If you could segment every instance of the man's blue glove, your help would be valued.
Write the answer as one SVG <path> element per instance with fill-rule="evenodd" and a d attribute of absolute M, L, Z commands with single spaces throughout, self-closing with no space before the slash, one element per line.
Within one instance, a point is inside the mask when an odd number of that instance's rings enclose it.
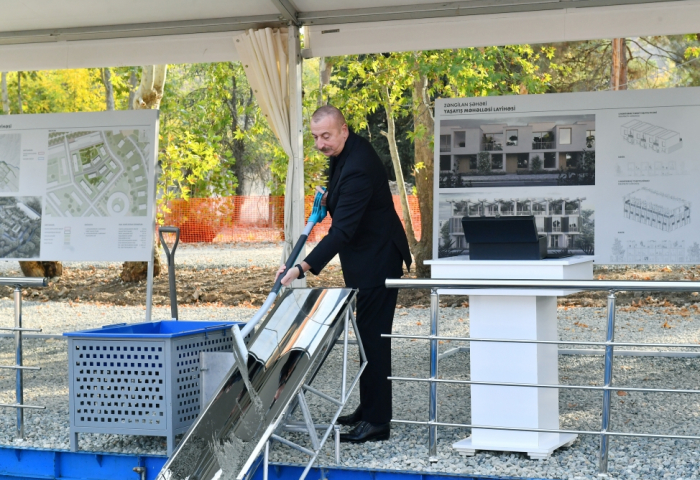
<path fill-rule="evenodd" d="M 321 204 L 322 199 L 325 192 L 325 187 L 323 192 L 316 192 L 313 208 L 311 214 L 308 219 L 308 222 L 312 222 L 316 224 L 320 223 L 325 217 L 327 213 L 327 209 L 325 205 L 323 207 Z"/>

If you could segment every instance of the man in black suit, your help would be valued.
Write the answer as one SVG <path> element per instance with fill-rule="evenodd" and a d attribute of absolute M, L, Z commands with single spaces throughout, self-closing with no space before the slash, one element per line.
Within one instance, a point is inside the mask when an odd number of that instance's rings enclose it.
<path fill-rule="evenodd" d="M 390 433 L 390 420 L 392 416 L 392 386 L 387 377 L 391 376 L 391 340 L 380 336 L 391 332 L 398 291 L 384 287 L 386 278 L 400 278 L 403 273 L 403 262 L 410 269 L 411 258 L 407 237 L 395 209 L 384 166 L 369 141 L 350 132 L 343 114 L 334 106 L 322 106 L 314 113 L 311 120 L 311 129 L 317 149 L 330 158 L 330 171 L 325 203 L 332 218 L 332 225 L 328 233 L 302 262 L 288 271 L 281 282 L 286 286 L 309 270 L 317 275 L 335 255 L 339 255 L 345 282 L 348 287 L 359 289 L 357 304 L 357 324 L 368 361 L 360 381 L 360 406 L 352 414 L 340 417 L 338 423 L 357 426 L 349 432 L 341 435 L 341 441 L 358 442 L 373 440 L 388 440 Z"/>

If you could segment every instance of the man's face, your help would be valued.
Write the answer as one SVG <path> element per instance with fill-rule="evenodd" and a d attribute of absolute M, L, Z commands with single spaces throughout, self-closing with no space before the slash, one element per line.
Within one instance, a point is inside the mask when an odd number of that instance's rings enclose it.
<path fill-rule="evenodd" d="M 316 148 L 327 157 L 339 155 L 342 151 L 349 134 L 347 124 L 340 125 L 332 115 L 328 115 L 315 122 L 312 119 L 311 126 L 311 130 L 315 143 Z"/>

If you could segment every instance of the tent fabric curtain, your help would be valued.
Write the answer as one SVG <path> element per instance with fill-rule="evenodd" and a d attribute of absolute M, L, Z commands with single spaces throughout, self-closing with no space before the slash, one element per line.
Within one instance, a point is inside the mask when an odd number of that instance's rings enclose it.
<path fill-rule="evenodd" d="M 256 30 L 252 29 L 234 38 L 234 43 L 257 101 L 271 128 L 289 158 L 287 175 L 284 213 L 285 223 L 285 248 L 283 259 L 290 254 L 294 239 L 293 231 L 301 229 L 304 225 L 293 225 L 292 202 L 293 196 L 288 194 L 294 190 L 295 174 L 294 168 L 295 156 L 293 150 L 290 123 L 291 114 L 290 105 L 288 29 L 278 29 L 266 28 Z"/>
<path fill-rule="evenodd" d="M 288 77 L 288 55 L 286 38 L 287 34 L 285 30 L 266 28 L 258 30 L 250 30 L 234 38 L 235 47 L 243 65 L 249 82 L 253 90 L 258 103 L 270 126 L 288 156 L 292 156 L 290 137 Z"/>

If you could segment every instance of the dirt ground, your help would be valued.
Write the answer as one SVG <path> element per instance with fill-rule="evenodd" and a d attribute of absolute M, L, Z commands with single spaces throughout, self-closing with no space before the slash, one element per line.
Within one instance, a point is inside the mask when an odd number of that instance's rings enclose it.
<path fill-rule="evenodd" d="M 262 304 L 273 284 L 273 269 L 253 266 L 246 268 L 210 269 L 190 269 L 177 267 L 178 304 L 210 304 L 224 306 L 243 306 L 256 307 Z M 86 269 L 65 269 L 62 277 L 46 288 L 24 290 L 23 295 L 26 299 L 37 301 L 91 302 L 119 305 L 143 305 L 145 301 L 146 282 L 124 283 L 119 277 L 120 269 L 96 268 Z M 626 267 L 600 266 L 595 269 L 594 278 L 601 280 L 700 280 L 700 266 L 658 266 Z M 662 294 L 654 292 L 621 292 L 618 296 L 618 305 L 662 305 L 679 307 L 689 303 L 694 304 L 700 301 L 697 292 Z M 337 287 L 344 285 L 340 267 L 330 265 L 318 276 L 308 275 L 308 285 L 312 287 L 326 286 Z M 605 306 L 605 292 L 585 292 L 560 299 L 560 304 L 567 306 Z M 429 290 L 400 290 L 398 304 L 405 307 L 427 307 L 429 303 Z M 154 281 L 154 304 L 169 306 L 168 272 L 164 272 Z M 460 305 L 467 299 L 463 297 L 443 297 L 442 304 L 456 306 Z M 11 298 L 12 290 L 8 287 L 0 287 L 0 298 Z"/>

